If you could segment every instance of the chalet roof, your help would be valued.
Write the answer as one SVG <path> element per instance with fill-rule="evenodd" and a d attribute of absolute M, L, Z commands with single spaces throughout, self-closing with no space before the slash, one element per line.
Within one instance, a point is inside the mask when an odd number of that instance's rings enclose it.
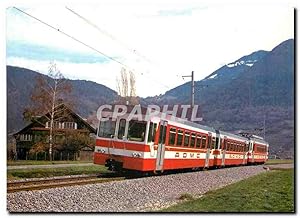
<path fill-rule="evenodd" d="M 90 132 L 95 133 L 96 133 L 96 130 L 83 118 L 68 107 L 65 104 L 61 103 L 55 107 L 55 109 L 64 108 L 65 111 L 69 114 L 73 116 L 78 120 L 83 123 Z M 14 136 L 21 133 L 22 132 L 28 129 L 31 129 L 35 123 L 39 122 L 43 122 L 43 121 L 46 117 L 46 116 L 50 114 L 50 112 L 47 113 L 41 116 L 35 116 L 36 119 L 34 120 L 29 124 L 17 132 L 13 134 Z"/>

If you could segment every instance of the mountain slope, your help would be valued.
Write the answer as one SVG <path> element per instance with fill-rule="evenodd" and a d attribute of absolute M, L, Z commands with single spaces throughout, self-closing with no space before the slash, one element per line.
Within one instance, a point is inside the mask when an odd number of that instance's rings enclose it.
<path fill-rule="evenodd" d="M 22 68 L 10 66 L 7 66 L 7 129 L 8 133 L 11 133 L 17 131 L 25 125 L 22 116 L 24 108 L 30 106 L 31 103 L 30 98 L 31 93 L 35 85 L 35 76 L 41 75 L 51 81 L 51 78 L 45 75 L 38 73 L 34 71 Z M 73 109 L 81 116 L 86 118 L 90 115 L 96 111 L 101 104 L 111 103 L 117 95 L 115 91 L 103 85 L 98 84 L 94 82 L 89 81 L 77 80 L 69 80 L 73 88 L 72 92 L 73 100 L 76 101 L 76 107 Z"/>
<path fill-rule="evenodd" d="M 270 52 L 264 51 L 259 51 L 243 57 L 220 68 L 202 80 L 195 82 L 195 104 L 200 105 L 203 118 L 202 124 L 208 125 L 218 129 L 229 131 L 246 130 L 263 136 L 263 131 L 255 131 L 255 129 L 261 129 L 265 127 L 265 136 L 271 145 L 271 151 L 275 153 L 286 151 L 284 155 L 289 156 L 293 154 L 294 136 L 294 40 L 290 39 L 277 46 Z M 163 95 L 154 97 L 146 98 L 143 103 L 162 104 L 190 104 L 191 83 L 189 82 L 168 91 Z"/>

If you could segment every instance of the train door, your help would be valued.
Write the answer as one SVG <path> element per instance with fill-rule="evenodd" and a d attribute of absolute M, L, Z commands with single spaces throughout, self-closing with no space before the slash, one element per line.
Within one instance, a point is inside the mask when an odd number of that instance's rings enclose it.
<path fill-rule="evenodd" d="M 250 163 L 250 164 L 254 162 L 254 141 L 250 140 L 248 154 L 248 163 Z"/>
<path fill-rule="evenodd" d="M 221 152 L 222 152 L 221 155 L 222 155 L 222 159 L 221 166 L 225 166 L 225 158 L 227 146 L 227 138 L 228 137 L 224 136 L 224 140 Z"/>
<path fill-rule="evenodd" d="M 167 126 L 168 122 L 166 121 L 161 121 L 160 123 L 159 140 L 157 152 L 156 164 L 156 168 L 155 171 L 161 171 L 162 173 L 163 169 L 164 158 L 165 150 L 165 144 L 166 138 Z"/>
<path fill-rule="evenodd" d="M 157 123 L 151 122 L 148 123 L 147 133 L 148 137 L 147 138 L 147 143 L 149 144 L 150 152 L 150 157 L 154 157 L 155 155 L 154 142 L 155 144 L 155 135 L 157 128 Z"/>
<path fill-rule="evenodd" d="M 205 168 L 208 168 L 209 166 L 209 161 L 211 148 L 212 140 L 212 134 L 210 133 L 208 133 L 208 137 L 207 150 L 206 155 Z"/>
<path fill-rule="evenodd" d="M 247 156 L 246 155 L 248 151 L 247 152 L 247 147 L 248 143 L 246 140 L 245 143 L 243 147 L 243 165 L 247 164 Z"/>
<path fill-rule="evenodd" d="M 221 145 L 221 141 L 220 134 L 219 130 L 216 130 L 216 136 L 215 149 L 214 147 L 215 151 L 217 151 L 214 156 L 214 165 L 215 167 L 219 165 L 218 160 L 220 157 Z"/>
<path fill-rule="evenodd" d="M 254 158 L 255 160 L 255 155 L 254 155 L 256 151 L 256 147 L 255 142 L 254 140 L 252 143 L 252 163 L 256 162 L 255 161 Z"/>

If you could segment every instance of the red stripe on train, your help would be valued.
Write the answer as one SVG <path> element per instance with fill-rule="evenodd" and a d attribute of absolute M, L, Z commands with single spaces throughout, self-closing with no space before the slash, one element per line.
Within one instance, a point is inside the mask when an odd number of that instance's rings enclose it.
<path fill-rule="evenodd" d="M 129 150 L 145 152 L 150 152 L 150 148 L 149 145 L 143 144 L 139 144 L 132 142 L 117 141 L 109 140 L 97 139 L 96 142 L 96 146 L 107 147 L 119 149 Z"/>

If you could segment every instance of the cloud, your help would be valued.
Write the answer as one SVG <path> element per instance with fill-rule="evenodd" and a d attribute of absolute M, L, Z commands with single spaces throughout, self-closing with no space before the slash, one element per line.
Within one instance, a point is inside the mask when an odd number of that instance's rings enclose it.
<path fill-rule="evenodd" d="M 94 53 L 85 53 L 67 50 L 60 48 L 49 47 L 45 46 L 32 44 L 30 42 L 8 41 L 6 49 L 7 57 L 24 57 L 35 60 L 39 61 L 43 61 L 54 60 L 65 62 L 82 63 L 106 63 L 110 61 L 110 60 L 103 56 L 98 55 Z M 118 57 L 113 57 L 116 59 Z"/>
<path fill-rule="evenodd" d="M 202 7 L 190 7 L 178 9 L 174 9 L 160 10 L 157 12 L 157 16 L 191 16 L 195 10 L 201 10 L 209 8 L 205 6 L 200 6 Z"/>
<path fill-rule="evenodd" d="M 29 13 L 77 38 L 109 56 L 118 58 L 120 62 L 136 72 L 138 83 L 138 94 L 142 96 L 161 94 L 170 89 L 185 82 L 181 77 L 195 71 L 195 80 L 202 79 L 216 70 L 224 63 L 229 63 L 257 50 L 270 50 L 283 41 L 294 36 L 293 26 L 293 8 L 286 5 L 262 5 L 254 3 L 242 4 L 237 3 L 233 4 L 224 3 L 212 4 L 208 1 L 204 3 L 197 1 L 186 1 L 175 4 L 152 3 L 152 1 L 146 4 L 130 3 L 123 3 L 117 6 L 113 3 L 91 5 L 87 4 L 67 6 L 109 34 L 105 34 L 67 10 L 64 6 L 57 7 L 33 7 L 24 9 Z M 49 59 L 55 56 L 57 61 L 61 62 L 62 68 L 66 68 L 66 72 L 74 73 L 73 77 L 86 78 L 103 84 L 115 89 L 115 80 L 122 66 L 118 63 L 111 61 L 107 62 L 101 59 L 101 55 L 95 54 L 88 48 L 52 29 L 26 16 L 7 10 L 7 36 L 8 42 L 21 42 L 34 47 L 20 47 L 13 50 L 8 43 L 8 57 L 19 57 L 30 61 L 31 69 L 35 63 L 39 66 L 38 62 L 32 62 L 33 58 L 47 64 Z M 101 76 L 94 72 L 102 72 Z M 41 48 L 47 48 L 44 53 Z M 37 57 L 40 52 L 42 57 Z M 95 61 L 100 57 L 100 62 Z"/>

